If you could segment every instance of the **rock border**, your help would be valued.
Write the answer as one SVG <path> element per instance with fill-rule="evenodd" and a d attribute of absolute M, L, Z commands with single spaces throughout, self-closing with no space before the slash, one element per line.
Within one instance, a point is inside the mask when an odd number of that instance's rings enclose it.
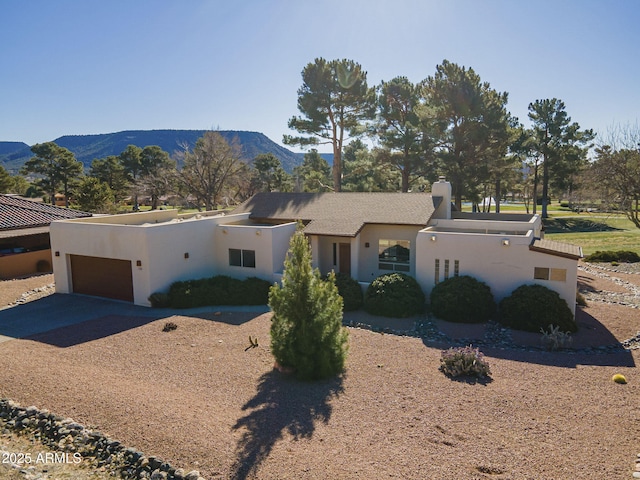
<path fill-rule="evenodd" d="M 148 456 L 132 448 L 125 447 L 121 442 L 109 438 L 98 431 L 91 430 L 69 418 L 64 418 L 51 413 L 47 410 L 41 410 L 34 406 L 24 408 L 12 400 L 0 399 L 0 422 L 5 430 L 29 435 L 51 449 L 71 454 L 79 454 L 85 459 L 91 459 L 97 466 L 122 479 L 179 480 L 205 480 L 196 469 L 187 473 L 184 469 L 174 467 L 158 457 Z"/>

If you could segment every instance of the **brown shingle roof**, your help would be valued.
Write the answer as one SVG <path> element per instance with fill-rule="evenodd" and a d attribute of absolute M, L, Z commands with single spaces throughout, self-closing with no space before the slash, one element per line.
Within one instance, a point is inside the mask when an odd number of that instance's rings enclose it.
<path fill-rule="evenodd" d="M 18 197 L 7 195 L 0 195 L 0 231 L 30 228 L 48 226 L 52 221 L 57 220 L 85 217 L 91 216 L 90 213 L 82 212 L 54 206 L 32 201 Z"/>
<path fill-rule="evenodd" d="M 568 258 L 579 259 L 583 257 L 582 251 L 581 247 L 571 244 L 549 240 L 539 239 L 536 238 L 530 246 L 530 250 Z"/>
<path fill-rule="evenodd" d="M 273 192 L 269 193 L 258 193 L 235 209 L 232 213 L 244 213 L 251 212 L 251 218 L 258 220 L 287 221 L 301 220 L 306 223 L 305 232 L 309 234 L 343 236 L 355 236 L 365 224 L 386 224 L 426 226 L 442 199 L 425 193 L 371 193 L 353 192 L 331 193 L 290 193 Z"/>

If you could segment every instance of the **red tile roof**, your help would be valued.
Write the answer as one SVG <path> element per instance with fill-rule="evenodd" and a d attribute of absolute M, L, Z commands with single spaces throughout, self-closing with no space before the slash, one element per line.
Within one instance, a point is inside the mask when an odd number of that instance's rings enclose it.
<path fill-rule="evenodd" d="M 92 216 L 89 213 L 58 207 L 41 203 L 10 195 L 0 195 L 0 231 L 4 231 L 48 226 L 53 220 L 58 220 L 78 218 Z"/>

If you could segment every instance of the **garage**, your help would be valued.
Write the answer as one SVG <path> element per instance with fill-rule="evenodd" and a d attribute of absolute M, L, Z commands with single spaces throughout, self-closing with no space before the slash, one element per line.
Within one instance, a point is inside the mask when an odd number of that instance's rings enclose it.
<path fill-rule="evenodd" d="M 74 293 L 103 297 L 132 302 L 134 301 L 131 261 L 98 257 L 75 255 L 70 255 L 72 287 Z"/>

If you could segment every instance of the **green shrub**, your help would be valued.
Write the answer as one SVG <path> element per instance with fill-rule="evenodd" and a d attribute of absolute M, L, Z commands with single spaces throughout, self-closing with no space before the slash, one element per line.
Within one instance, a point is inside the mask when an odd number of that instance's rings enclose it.
<path fill-rule="evenodd" d="M 633 263 L 640 262 L 640 256 L 636 252 L 620 250 L 621 251 L 597 251 L 585 257 L 585 262 L 612 262 Z"/>
<path fill-rule="evenodd" d="M 268 302 L 269 290 L 272 284 L 268 281 L 257 277 L 251 277 L 246 279 L 242 282 L 243 300 L 243 305 L 266 305 Z"/>
<path fill-rule="evenodd" d="M 557 327 L 560 331 L 577 332 L 577 325 L 567 303 L 560 297 L 558 293 L 538 284 L 520 286 L 500 302 L 500 312 L 499 321 L 504 325 L 513 329 L 539 333 L 543 329 Z"/>
<path fill-rule="evenodd" d="M 484 355 L 478 349 L 471 346 L 451 348 L 441 352 L 440 366 L 440 370 L 445 374 L 451 377 L 468 376 L 473 376 L 481 378 L 490 376 L 491 372 L 488 362 L 484 359 Z"/>
<path fill-rule="evenodd" d="M 220 275 L 202 279 L 174 282 L 169 289 L 167 306 L 174 308 L 191 308 L 204 306 L 225 305 L 266 305 L 268 301 L 268 293 L 271 285 L 268 281 L 253 277 L 243 280 L 236 279 L 228 276 Z M 161 294 L 153 293 L 153 297 Z M 150 297 L 149 299 L 153 304 L 154 300 Z"/>
<path fill-rule="evenodd" d="M 371 314 L 389 317 L 408 317 L 424 311 L 425 296 L 420 286 L 414 278 L 405 274 L 399 273 L 389 273 L 377 277 L 369 286 L 366 291 L 364 299 L 364 307 L 367 312 Z"/>
<path fill-rule="evenodd" d="M 335 283 L 338 289 L 338 292 L 343 299 L 343 311 L 354 311 L 359 309 L 363 303 L 363 294 L 362 289 L 359 283 L 349 275 L 345 273 L 337 273 L 335 276 Z"/>
<path fill-rule="evenodd" d="M 170 306 L 170 299 L 168 294 L 161 292 L 156 292 L 151 295 L 148 299 L 151 304 L 152 308 L 165 308 Z"/>
<path fill-rule="evenodd" d="M 496 305 L 489 286 L 470 276 L 453 276 L 433 287 L 430 298 L 431 311 L 435 317 L 448 321 L 462 323 L 480 323 L 488 321 L 494 314 L 496 310 Z"/>
<path fill-rule="evenodd" d="M 300 380 L 314 380 L 332 377 L 343 371 L 348 348 L 348 330 L 342 326 L 342 311 L 343 303 L 335 283 L 334 275 L 330 273 L 328 281 L 322 280 L 319 271 L 311 267 L 311 248 L 302 230 L 298 229 L 291 239 L 284 270 L 281 285 L 276 283 L 271 287 L 269 295 L 269 305 L 273 311 L 270 331 L 271 339 L 271 351 L 278 365 L 285 371 L 293 370 Z"/>

